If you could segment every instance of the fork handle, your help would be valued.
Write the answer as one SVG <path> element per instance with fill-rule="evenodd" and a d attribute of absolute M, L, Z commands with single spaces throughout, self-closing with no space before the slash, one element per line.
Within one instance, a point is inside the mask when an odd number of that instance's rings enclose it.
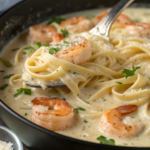
<path fill-rule="evenodd" d="M 96 29 L 97 30 L 99 35 L 105 38 L 109 39 L 109 31 L 112 25 L 115 20 L 123 10 L 131 4 L 134 0 L 120 0 L 113 8 L 100 22 L 101 23 L 96 24 L 98 25 L 90 31 L 93 32 L 96 27 Z"/>

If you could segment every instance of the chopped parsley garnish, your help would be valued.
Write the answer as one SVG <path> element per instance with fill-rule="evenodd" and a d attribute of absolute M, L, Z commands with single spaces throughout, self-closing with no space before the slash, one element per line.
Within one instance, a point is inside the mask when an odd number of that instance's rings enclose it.
<path fill-rule="evenodd" d="M 0 58 L 0 62 L 1 61 L 6 65 L 4 66 L 11 67 L 14 66 L 8 61 L 2 58 Z"/>
<path fill-rule="evenodd" d="M 49 51 L 50 54 L 54 54 L 58 52 L 60 49 L 58 48 L 51 48 Z"/>
<path fill-rule="evenodd" d="M 59 25 L 62 21 L 67 20 L 65 18 L 57 17 L 58 18 L 53 18 L 46 24 L 48 25 L 54 22 L 58 23 Z"/>
<path fill-rule="evenodd" d="M 89 104 L 90 103 L 85 101 L 85 103 Z"/>
<path fill-rule="evenodd" d="M 25 116 L 27 116 L 27 113 L 25 113 Z"/>
<path fill-rule="evenodd" d="M 78 74 L 75 72 L 73 72 L 73 74 Z"/>
<path fill-rule="evenodd" d="M 64 44 L 68 44 L 68 42 L 66 41 L 64 41 Z"/>
<path fill-rule="evenodd" d="M 19 88 L 21 89 L 17 89 L 17 93 L 13 96 L 15 97 L 19 96 L 23 91 L 23 88 Z"/>
<path fill-rule="evenodd" d="M 8 85 L 9 84 L 4 84 L 4 85 L 0 87 L 0 90 L 4 90 Z"/>
<path fill-rule="evenodd" d="M 136 70 L 140 69 L 141 67 L 140 66 L 135 68 L 133 65 L 132 68 L 134 70 L 123 69 L 122 73 L 126 75 L 125 77 L 126 79 L 130 76 L 133 76 L 135 74 Z"/>
<path fill-rule="evenodd" d="M 31 89 L 23 88 L 19 88 L 21 89 L 17 89 L 17 93 L 13 96 L 16 97 L 20 95 L 20 94 L 24 92 L 24 94 L 31 95 Z"/>
<path fill-rule="evenodd" d="M 115 145 L 115 141 L 112 139 L 107 140 L 106 137 L 102 136 L 99 136 L 97 139 L 100 143 L 101 144 L 114 145 Z"/>
<path fill-rule="evenodd" d="M 68 70 L 69 74 L 71 71 L 72 70 Z"/>
<path fill-rule="evenodd" d="M 22 53 L 24 54 L 27 54 L 33 52 L 33 51 L 38 49 L 42 46 L 41 42 L 36 42 L 31 46 L 30 44 L 29 46 L 24 48 L 26 50 Z"/>
<path fill-rule="evenodd" d="M 24 49 L 26 50 L 22 53 L 24 54 L 27 54 L 33 52 L 35 49 L 31 46 L 26 47 Z"/>
<path fill-rule="evenodd" d="M 4 70 L 0 70 L 0 72 L 6 72 Z"/>
<path fill-rule="evenodd" d="M 29 95 L 31 95 L 31 89 L 23 88 L 24 92 L 24 94 Z"/>
<path fill-rule="evenodd" d="M 45 43 L 44 46 L 49 46 L 49 43 Z"/>
<path fill-rule="evenodd" d="M 79 110 L 84 111 L 85 111 L 85 108 L 79 107 L 74 109 L 78 112 L 76 113 L 79 113 Z"/>
<path fill-rule="evenodd" d="M 69 32 L 65 29 L 61 29 L 62 34 L 64 38 L 70 37 L 69 36 Z"/>
<path fill-rule="evenodd" d="M 84 123 L 87 123 L 88 122 L 85 118 L 84 121 Z"/>
<path fill-rule="evenodd" d="M 64 98 L 62 98 L 62 100 L 67 100 Z"/>
<path fill-rule="evenodd" d="M 83 126 L 82 130 L 85 130 L 85 126 Z"/>
<path fill-rule="evenodd" d="M 15 74 L 11 74 L 6 76 L 5 75 L 4 79 L 9 78 Z"/>
<path fill-rule="evenodd" d="M 87 15 L 86 17 L 87 19 L 91 19 L 94 18 L 94 15 Z"/>
<path fill-rule="evenodd" d="M 42 46 L 41 42 L 36 42 L 33 44 L 33 48 L 37 50 L 38 49 Z"/>
<path fill-rule="evenodd" d="M 115 83 L 122 84 L 121 82 L 117 82 Z"/>
<path fill-rule="evenodd" d="M 16 48 L 12 49 L 12 51 L 15 51 L 19 49 L 20 48 Z"/>
<path fill-rule="evenodd" d="M 150 80 L 150 77 L 147 78 Z"/>
<path fill-rule="evenodd" d="M 67 47 L 69 46 L 67 41 L 64 41 L 64 46 Z"/>

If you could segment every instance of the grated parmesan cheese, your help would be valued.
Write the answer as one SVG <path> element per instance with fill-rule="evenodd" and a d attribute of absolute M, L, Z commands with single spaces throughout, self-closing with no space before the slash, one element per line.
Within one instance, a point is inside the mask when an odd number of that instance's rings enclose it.
<path fill-rule="evenodd" d="M 53 48 L 59 48 L 59 52 L 61 53 L 63 51 L 68 50 L 68 48 L 73 46 L 77 46 L 84 43 L 85 39 L 85 38 L 81 36 L 78 36 L 74 38 L 68 38 L 59 42 L 52 42 L 51 41 L 50 46 L 45 47 L 45 49 L 48 53 L 50 49 Z"/>
<path fill-rule="evenodd" d="M 11 142 L 7 143 L 3 141 L 0 141 L 0 150 L 13 150 L 13 144 Z"/>

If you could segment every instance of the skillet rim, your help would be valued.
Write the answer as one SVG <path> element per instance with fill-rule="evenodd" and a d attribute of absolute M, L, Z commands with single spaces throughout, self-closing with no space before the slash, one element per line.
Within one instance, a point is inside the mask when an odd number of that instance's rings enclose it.
<path fill-rule="evenodd" d="M 149 150 L 150 147 L 141 147 L 129 146 L 113 145 L 115 146 L 111 145 L 107 145 L 98 143 L 90 142 L 74 138 L 60 134 L 46 129 L 33 123 L 16 112 L 7 105 L 0 99 L 0 106 L 2 107 L 8 112 L 15 117 L 20 120 L 24 123 L 45 133 L 49 134 L 58 138 L 65 139 L 65 140 L 80 144 L 82 145 L 93 146 L 100 148 L 112 148 L 121 149 L 119 148 L 126 149 L 131 149 L 135 150 L 139 149 L 140 150 L 144 149 Z M 15 9 L 16 6 L 18 6 L 23 3 L 27 1 L 30 1 L 28 0 L 22 0 L 0 14 L 0 19 L 6 14 L 10 11 L 14 9 Z M 146 7 L 140 7 L 143 8 L 148 8 Z M 3 45 L 5 46 L 1 49 L 3 49 L 6 45 Z M 17 36 L 16 34 L 14 38 Z"/>
<path fill-rule="evenodd" d="M 1 107 L 2 107 L 8 112 L 12 115 L 26 124 L 27 124 L 39 130 L 48 134 L 51 134 L 52 136 L 56 136 L 56 137 L 65 139 L 66 140 L 84 145 L 88 145 L 93 146 L 91 145 L 101 148 L 111 148 L 111 147 L 119 149 L 121 148 L 123 149 L 127 148 L 134 149 L 140 149 L 138 150 L 145 149 L 149 149 L 150 147 L 135 147 L 127 146 L 113 145 L 115 146 L 111 145 L 107 145 L 98 143 L 90 142 L 74 138 L 60 134 L 46 129 L 40 126 L 33 123 L 16 112 L 11 108 L 8 106 L 0 99 L 0 103 Z"/>

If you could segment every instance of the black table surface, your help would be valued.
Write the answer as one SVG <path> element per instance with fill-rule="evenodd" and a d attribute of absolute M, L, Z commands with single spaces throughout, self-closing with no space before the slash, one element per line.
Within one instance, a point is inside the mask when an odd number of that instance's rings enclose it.
<path fill-rule="evenodd" d="M 0 125 L 7 127 L 6 125 L 0 117 Z M 24 150 L 32 150 L 30 149 L 25 145 L 23 143 Z"/>

